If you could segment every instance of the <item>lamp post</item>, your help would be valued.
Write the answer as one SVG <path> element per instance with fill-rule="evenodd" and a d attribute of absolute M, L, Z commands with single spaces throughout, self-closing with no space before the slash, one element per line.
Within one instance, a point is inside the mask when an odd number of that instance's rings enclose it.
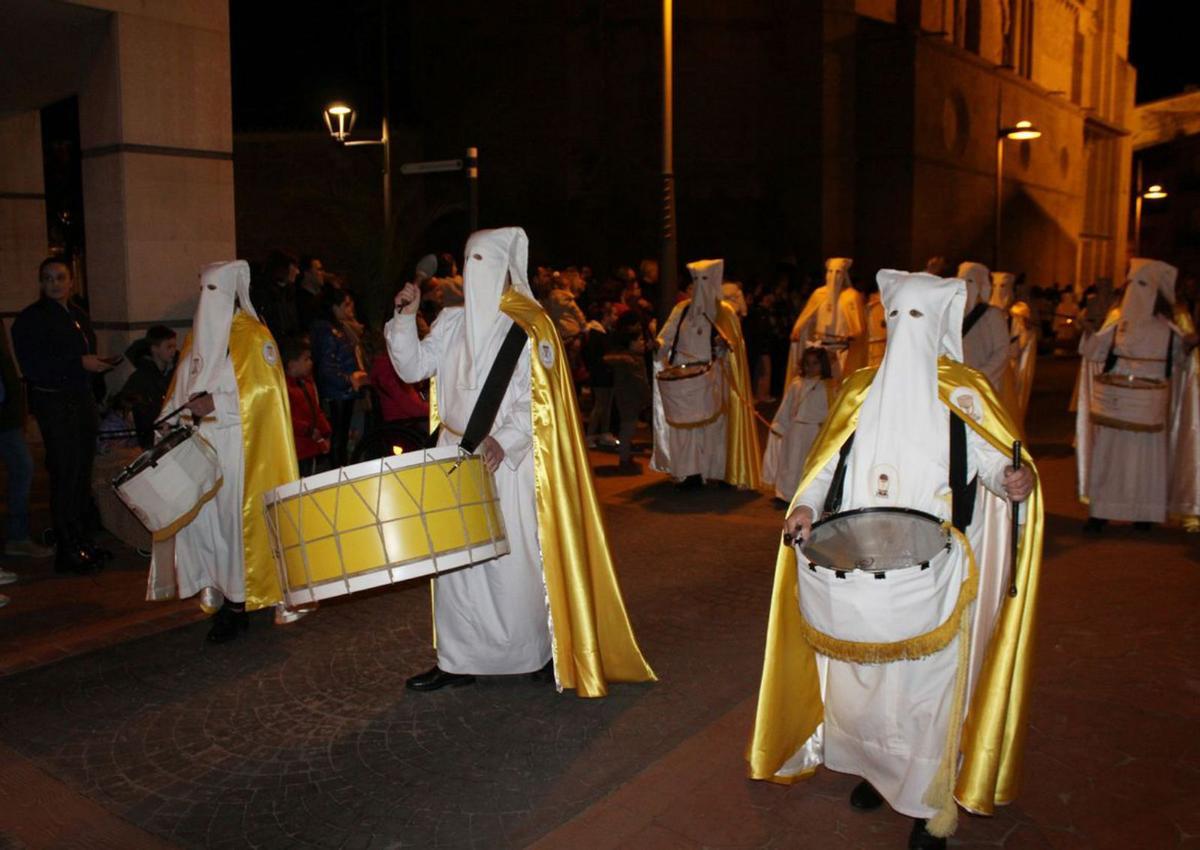
<path fill-rule="evenodd" d="M 1135 223 L 1134 246 L 1134 256 L 1141 256 L 1141 239 L 1143 204 L 1143 200 L 1158 200 L 1167 198 L 1168 194 L 1160 184 L 1153 184 L 1143 191 L 1143 168 L 1141 160 L 1139 160 L 1137 169 L 1135 203 Z"/>
<path fill-rule="evenodd" d="M 678 289 L 677 276 L 678 267 L 673 162 L 673 0 L 663 0 L 662 7 L 663 30 L 662 167 L 662 218 L 660 265 L 660 288 L 658 310 L 660 322 L 664 322 L 675 302 Z"/>
<path fill-rule="evenodd" d="M 335 141 L 346 147 L 363 146 L 381 146 L 383 150 L 382 175 L 384 237 L 382 241 L 381 277 L 386 287 L 389 277 L 392 225 L 391 168 L 391 148 L 386 103 L 382 118 L 380 139 L 352 140 L 350 138 L 356 119 L 356 112 L 348 105 L 341 102 L 329 104 L 324 111 L 324 119 L 328 130 Z"/>
<path fill-rule="evenodd" d="M 1009 127 L 1004 127 L 998 119 L 998 129 L 996 145 L 996 175 L 994 221 L 994 245 L 992 261 L 993 271 L 1000 267 L 1001 224 L 1002 212 L 1003 185 L 1004 142 L 1008 139 L 1024 141 L 1040 138 L 1043 133 L 1028 120 L 1021 120 Z"/>

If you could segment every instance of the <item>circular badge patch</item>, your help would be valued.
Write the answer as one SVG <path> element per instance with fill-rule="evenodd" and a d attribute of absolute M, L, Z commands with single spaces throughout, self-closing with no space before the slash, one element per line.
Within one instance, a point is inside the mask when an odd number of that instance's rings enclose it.
<path fill-rule="evenodd" d="M 193 377 L 197 376 L 200 372 L 203 366 L 203 360 L 202 356 L 198 354 L 194 354 L 191 358 L 190 375 Z"/>
<path fill-rule="evenodd" d="M 277 350 L 273 342 L 266 342 L 263 347 L 262 351 L 262 355 L 264 359 L 269 365 L 274 366 L 277 364 L 279 359 Z"/>
<path fill-rule="evenodd" d="M 950 394 L 950 398 L 955 407 L 968 417 L 978 423 L 982 423 L 984 418 L 984 406 L 978 394 L 972 388 L 960 387 L 952 390 Z"/>
<path fill-rule="evenodd" d="M 549 368 L 553 366 L 555 358 L 555 354 L 553 346 L 549 341 L 545 340 L 538 343 L 538 352 L 539 358 L 544 367 Z"/>

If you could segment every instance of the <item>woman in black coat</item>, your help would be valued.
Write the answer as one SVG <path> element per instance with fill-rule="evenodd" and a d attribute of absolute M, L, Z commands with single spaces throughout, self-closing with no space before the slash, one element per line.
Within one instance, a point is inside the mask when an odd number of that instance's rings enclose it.
<path fill-rule="evenodd" d="M 99 568 L 102 561 L 90 538 L 91 478 L 99 416 L 93 391 L 93 376 L 108 371 L 115 363 L 96 355 L 96 337 L 87 315 L 71 301 L 74 284 L 72 269 L 64 259 L 52 257 L 42 262 L 39 268 L 40 298 L 20 313 L 12 325 L 13 348 L 30 392 L 30 405 L 42 435 L 50 481 L 50 502 L 57 546 L 56 567 L 60 572 L 89 572 Z"/>

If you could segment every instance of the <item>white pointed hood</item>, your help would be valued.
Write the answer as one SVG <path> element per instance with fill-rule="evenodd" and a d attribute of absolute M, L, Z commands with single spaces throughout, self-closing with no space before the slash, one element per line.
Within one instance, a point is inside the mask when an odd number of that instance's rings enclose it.
<path fill-rule="evenodd" d="M 1150 320 L 1153 316 L 1157 296 L 1161 293 L 1166 300 L 1173 305 L 1175 301 L 1175 284 L 1178 273 L 1177 268 L 1161 261 L 1136 257 L 1131 259 L 1129 272 L 1121 303 L 1121 319 L 1123 323 L 1136 324 Z"/>
<path fill-rule="evenodd" d="M 722 295 L 722 286 L 724 278 L 724 259 L 707 259 L 690 262 L 687 266 L 693 282 L 691 297 L 693 304 L 705 314 L 715 321 L 715 311 Z"/>
<path fill-rule="evenodd" d="M 991 291 L 990 304 L 1003 310 L 1009 310 L 1015 298 L 1015 275 L 1011 273 L 998 271 L 991 274 L 992 287 Z"/>
<path fill-rule="evenodd" d="M 499 304 L 508 282 L 518 291 L 533 299 L 527 278 L 528 257 L 528 237 L 520 226 L 478 231 L 470 236 L 465 249 L 463 273 L 465 356 L 459 360 L 458 387 L 464 389 L 480 388 L 492 365 L 491 361 L 481 362 L 475 353 L 489 351 L 491 342 L 495 337 L 507 333 L 513 322 L 499 310 Z"/>
<path fill-rule="evenodd" d="M 253 317 L 258 318 L 250 299 L 250 272 L 248 264 L 242 260 L 215 263 L 205 266 L 200 272 L 200 294 L 194 318 L 187 368 L 180 370 L 177 380 L 183 385 L 184 399 L 198 392 L 211 391 L 215 386 L 217 375 L 228 353 L 230 331 L 235 310 L 239 307 Z"/>
<path fill-rule="evenodd" d="M 966 299 L 965 312 L 969 312 L 980 302 L 989 302 L 991 293 L 991 278 L 988 267 L 980 263 L 969 261 L 959 264 L 956 277 L 964 281 L 966 285 Z"/>
<path fill-rule="evenodd" d="M 853 258 L 833 257 L 827 259 L 825 263 L 825 285 L 829 287 L 831 297 L 836 300 L 840 293 L 851 286 L 849 272 L 853 264 Z"/>
<path fill-rule="evenodd" d="M 857 507 L 872 506 L 907 507 L 942 515 L 946 507 L 938 497 L 947 487 L 948 410 L 938 399 L 938 358 L 941 354 L 960 361 L 962 356 L 961 328 L 966 297 L 965 283 L 957 279 L 943 279 L 931 274 L 883 270 L 876 275 L 887 321 L 888 345 L 881 364 L 861 407 L 849 467 Z"/>

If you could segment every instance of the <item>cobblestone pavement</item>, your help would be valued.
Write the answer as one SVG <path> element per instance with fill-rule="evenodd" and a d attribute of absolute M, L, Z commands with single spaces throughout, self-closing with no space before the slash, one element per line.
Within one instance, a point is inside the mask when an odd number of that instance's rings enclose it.
<path fill-rule="evenodd" d="M 641 477 L 598 476 L 622 583 L 638 637 L 662 681 L 653 685 L 617 685 L 605 700 L 582 700 L 521 678 L 491 678 L 473 687 L 420 695 L 404 692 L 403 679 L 431 664 L 429 593 L 420 581 L 330 604 L 294 626 L 274 627 L 258 615 L 245 638 L 222 648 L 204 645 L 204 625 L 190 625 L 0 680 L 0 846 L 179 847 L 519 847 L 538 841 L 546 847 L 901 847 L 908 823 L 890 812 L 856 817 L 843 802 L 855 780 L 826 771 L 789 789 L 745 781 L 741 754 L 754 704 L 780 512 L 765 498 L 714 490 L 679 495 L 650 472 Z M 1121 529 L 1087 542 L 1078 533 L 1079 512 L 1069 495 L 1072 466 L 1060 415 L 1067 371 L 1059 366 L 1056 381 L 1035 401 L 1048 412 L 1031 423 L 1051 506 L 1037 673 L 1023 795 L 994 819 L 964 817 L 954 844 L 973 847 L 1200 847 L 1200 723 L 1196 540 L 1168 530 L 1141 538 Z"/>

